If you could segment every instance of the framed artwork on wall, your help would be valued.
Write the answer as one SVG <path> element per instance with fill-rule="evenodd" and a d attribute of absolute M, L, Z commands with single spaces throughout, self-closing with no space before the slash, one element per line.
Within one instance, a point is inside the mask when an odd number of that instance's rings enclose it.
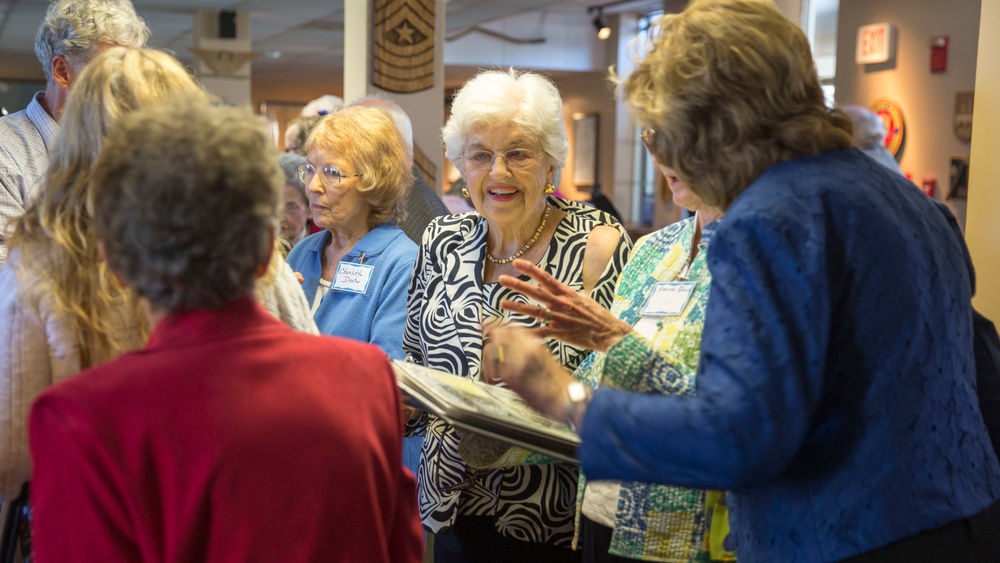
<path fill-rule="evenodd" d="M 573 182 L 578 187 L 593 187 L 597 181 L 597 160 L 598 118 L 596 114 L 582 116 L 574 121 L 573 143 Z"/>
<path fill-rule="evenodd" d="M 956 199 L 967 200 L 968 192 L 969 155 L 962 156 L 952 156 L 950 162 L 950 188 L 946 198 L 949 200 Z"/>

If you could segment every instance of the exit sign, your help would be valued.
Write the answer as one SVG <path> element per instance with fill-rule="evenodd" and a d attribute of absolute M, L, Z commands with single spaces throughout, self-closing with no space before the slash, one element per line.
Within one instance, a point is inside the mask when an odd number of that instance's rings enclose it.
<path fill-rule="evenodd" d="M 856 52 L 856 64 L 864 64 L 883 63 L 889 61 L 892 55 L 894 28 L 888 23 L 881 23 L 862 26 L 858 29 Z"/>

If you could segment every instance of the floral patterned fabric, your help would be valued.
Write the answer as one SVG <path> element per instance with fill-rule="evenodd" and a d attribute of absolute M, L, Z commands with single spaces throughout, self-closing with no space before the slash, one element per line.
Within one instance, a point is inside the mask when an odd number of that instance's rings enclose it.
<path fill-rule="evenodd" d="M 708 301 L 711 275 L 705 263 L 707 246 L 719 221 L 705 225 L 697 256 L 688 264 L 696 227 L 695 217 L 671 225 L 639 240 L 617 286 L 611 310 L 618 317 L 634 326 L 643 318 L 643 312 L 658 283 L 683 280 L 695 283 L 694 289 L 680 315 L 662 316 L 648 340 L 633 333 L 634 346 L 658 350 L 670 350 L 676 362 L 656 371 L 646 371 L 607 362 L 604 352 L 596 352 L 589 356 L 576 371 L 575 376 L 594 385 L 619 389 L 675 395 L 693 395 L 705 309 Z M 706 491 L 637 482 L 623 482 L 620 486 L 610 551 L 613 555 L 650 561 L 706 561 L 710 560 L 709 529 L 724 537 L 728 533 L 727 516 L 721 493 L 713 496 L 713 506 L 706 505 Z M 583 503 L 586 478 L 582 473 L 578 496 L 578 516 Z M 732 554 L 718 553 L 719 558 L 733 558 Z M 723 538 L 717 538 L 719 547 Z"/>

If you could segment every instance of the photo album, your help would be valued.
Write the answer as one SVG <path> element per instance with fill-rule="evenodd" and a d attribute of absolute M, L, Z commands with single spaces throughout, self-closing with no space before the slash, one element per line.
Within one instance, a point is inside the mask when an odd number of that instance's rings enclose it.
<path fill-rule="evenodd" d="M 528 406 L 517 394 L 510 390 L 408 362 L 396 360 L 392 362 L 399 386 L 407 402 L 434 414 L 460 429 L 481 434 L 566 461 L 576 463 L 576 450 L 581 440 L 565 423 L 551 419 Z"/>

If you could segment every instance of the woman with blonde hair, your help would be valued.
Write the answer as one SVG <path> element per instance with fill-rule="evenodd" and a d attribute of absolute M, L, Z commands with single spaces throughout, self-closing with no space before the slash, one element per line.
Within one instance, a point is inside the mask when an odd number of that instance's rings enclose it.
<path fill-rule="evenodd" d="M 183 67 L 169 55 L 155 50 L 115 48 L 103 53 L 87 66 L 74 87 L 61 120 L 62 132 L 52 152 L 41 195 L 13 225 L 10 261 L 0 273 L 0 435 L 0 500 L 11 500 L 30 476 L 31 466 L 27 445 L 26 423 L 29 406 L 39 393 L 56 382 L 143 345 L 148 328 L 130 292 L 118 284 L 101 259 L 93 230 L 93 219 L 89 203 L 92 167 L 106 136 L 121 116 L 138 108 L 179 93 L 208 96 Z M 271 312 L 299 330 L 316 332 L 292 271 L 276 256 L 258 284 L 256 295 Z M 151 248 L 176 243 L 169 239 L 147 240 Z"/>
<path fill-rule="evenodd" d="M 305 184 L 314 223 L 323 229 L 299 242 L 288 256 L 288 264 L 303 276 L 302 292 L 312 307 L 314 319 L 322 334 L 348 338 L 377 345 L 393 359 L 403 359 L 402 338 L 406 318 L 407 290 L 417 252 L 416 246 L 399 226 L 405 215 L 406 196 L 413 177 L 404 143 L 388 111 L 381 108 L 350 106 L 327 115 L 313 129 L 305 143 L 306 161 L 298 165 L 299 178 Z"/>

